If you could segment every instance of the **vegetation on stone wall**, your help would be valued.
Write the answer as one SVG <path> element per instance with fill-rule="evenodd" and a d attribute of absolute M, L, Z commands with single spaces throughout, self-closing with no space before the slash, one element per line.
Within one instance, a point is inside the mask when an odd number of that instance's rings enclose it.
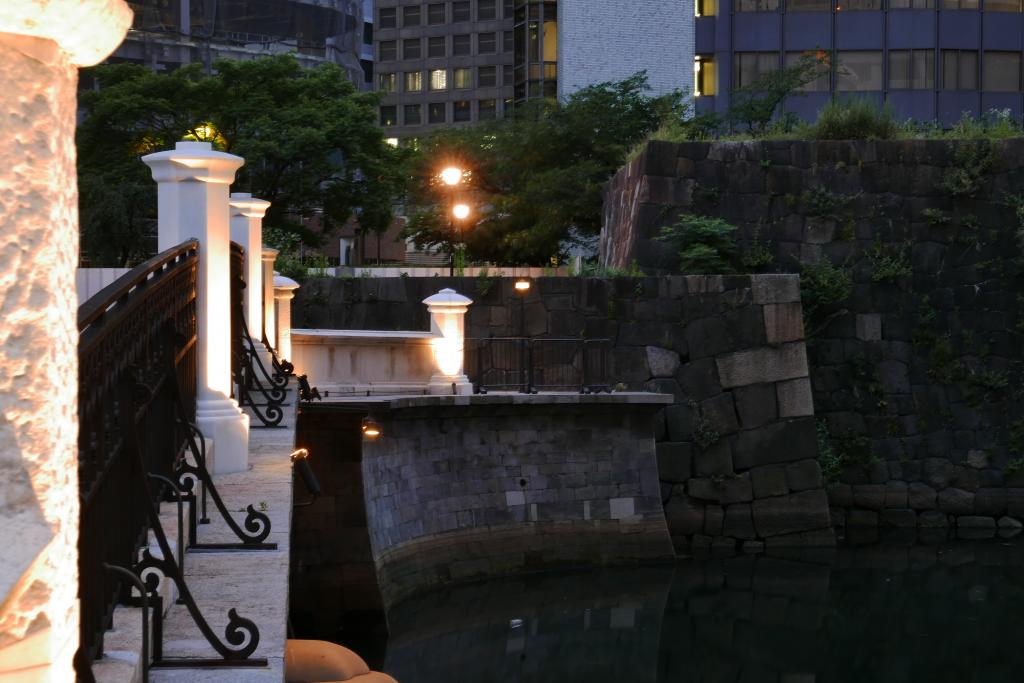
<path fill-rule="evenodd" d="M 678 271 L 684 274 L 720 274 L 733 272 L 732 259 L 736 252 L 736 227 L 718 218 L 688 214 L 682 214 L 675 224 L 661 228 L 658 240 L 667 244 L 678 253 L 679 259 Z"/>

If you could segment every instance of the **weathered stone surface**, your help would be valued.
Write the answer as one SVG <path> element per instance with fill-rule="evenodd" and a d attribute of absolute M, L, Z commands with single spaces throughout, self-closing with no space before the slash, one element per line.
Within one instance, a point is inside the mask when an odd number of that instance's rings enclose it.
<path fill-rule="evenodd" d="M 767 537 L 826 528 L 830 525 L 827 497 L 822 489 L 791 494 L 789 495 L 755 500 L 752 504 L 753 517 L 758 536 Z"/>
<path fill-rule="evenodd" d="M 863 341 L 880 341 L 882 338 L 882 327 L 881 314 L 858 314 L 856 317 L 856 334 L 857 338 Z"/>
<path fill-rule="evenodd" d="M 902 481 L 888 481 L 885 486 L 885 496 L 884 507 L 892 509 L 905 509 L 909 507 L 908 485 Z"/>
<path fill-rule="evenodd" d="M 733 449 L 733 463 L 738 471 L 761 465 L 791 462 L 816 456 L 817 440 L 814 422 L 812 418 L 800 418 L 740 432 L 736 438 Z"/>
<path fill-rule="evenodd" d="M 753 294 L 753 303 L 758 304 L 787 303 L 800 301 L 799 277 L 794 275 L 768 274 L 770 275 L 756 275 L 751 278 L 751 283 Z"/>
<path fill-rule="evenodd" d="M 680 366 L 680 357 L 678 352 L 672 350 L 654 346 L 647 346 L 646 350 L 647 364 L 649 368 L 651 376 L 655 378 L 668 377 L 674 377 Z"/>
<path fill-rule="evenodd" d="M 692 322 L 686 327 L 686 339 L 691 358 L 695 360 L 713 356 L 733 350 L 734 344 L 732 337 L 724 320 L 717 316 L 700 319 Z"/>
<path fill-rule="evenodd" d="M 1024 488 L 1006 488 L 1007 502 L 1007 515 L 1018 518 L 1024 518 Z"/>
<path fill-rule="evenodd" d="M 692 443 L 666 442 L 656 444 L 659 477 L 663 480 L 678 483 L 684 482 L 692 476 L 693 466 L 693 447 Z"/>
<path fill-rule="evenodd" d="M 699 401 L 722 393 L 722 387 L 719 382 L 717 367 L 713 358 L 706 358 L 685 363 L 678 372 L 676 378 L 680 385 L 690 398 Z"/>
<path fill-rule="evenodd" d="M 924 460 L 923 471 L 923 481 L 927 484 L 938 490 L 944 489 L 949 485 L 954 473 L 954 466 L 948 460 L 937 458 L 928 458 Z"/>
<path fill-rule="evenodd" d="M 739 388 L 732 392 L 735 400 L 736 412 L 738 413 L 740 426 L 744 429 L 760 427 L 777 420 L 779 416 L 776 406 L 776 385 L 770 384 L 758 384 Z"/>
<path fill-rule="evenodd" d="M 884 485 L 870 484 L 853 486 L 854 501 L 858 506 L 874 510 L 879 510 L 884 507 L 886 490 Z"/>
<path fill-rule="evenodd" d="M 945 513 L 957 515 L 968 515 L 972 513 L 974 508 L 974 494 L 970 492 L 954 488 L 948 488 L 939 492 L 937 500 L 938 508 Z"/>
<path fill-rule="evenodd" d="M 794 342 L 775 348 L 761 348 L 733 353 L 716 358 L 720 383 L 725 388 L 744 386 L 766 382 L 775 382 L 808 376 L 808 369 L 804 343 Z"/>
<path fill-rule="evenodd" d="M 929 510 L 920 513 L 918 516 L 918 524 L 920 528 L 945 528 L 949 526 L 948 518 L 946 514 L 935 510 Z"/>
<path fill-rule="evenodd" d="M 769 344 L 778 344 L 800 340 L 804 338 L 804 333 L 802 307 L 800 303 L 789 303 L 785 304 L 771 304 L 765 305 L 763 310 L 766 339 Z"/>
<path fill-rule="evenodd" d="M 725 392 L 716 397 L 700 402 L 700 409 L 702 417 L 709 425 L 713 429 L 722 435 L 730 434 L 740 429 L 731 392 Z"/>
<path fill-rule="evenodd" d="M 996 532 L 996 521 L 992 517 L 976 516 L 962 516 L 957 518 L 957 537 L 965 539 L 976 539 L 991 538 L 995 536 Z"/>
<path fill-rule="evenodd" d="M 856 528 L 873 528 L 878 526 L 879 521 L 877 512 L 869 510 L 861 510 L 855 509 L 848 512 L 846 521 L 847 527 Z"/>
<path fill-rule="evenodd" d="M 750 471 L 754 496 L 758 498 L 764 498 L 789 494 L 786 478 L 786 469 L 784 465 L 772 465 L 770 466 L 756 467 Z"/>
<path fill-rule="evenodd" d="M 985 469 L 989 467 L 989 457 L 986 451 L 977 449 L 973 449 L 968 452 L 966 462 L 967 465 L 975 469 Z"/>
<path fill-rule="evenodd" d="M 918 522 L 917 515 L 913 510 L 905 509 L 886 509 L 881 512 L 881 516 L 880 523 L 884 526 L 899 528 L 915 528 Z"/>
<path fill-rule="evenodd" d="M 694 437 L 693 430 L 693 411 L 688 405 L 681 403 L 676 403 L 665 408 L 665 418 L 668 436 L 671 441 L 692 441 Z"/>
<path fill-rule="evenodd" d="M 908 490 L 908 503 L 911 508 L 917 510 L 931 510 L 936 508 L 937 502 L 937 492 L 931 487 L 926 484 L 918 482 L 909 483 Z"/>
<path fill-rule="evenodd" d="M 1021 521 L 1011 517 L 1005 516 L 999 519 L 997 523 L 998 528 L 1003 529 L 1022 529 L 1024 526 Z"/>
<path fill-rule="evenodd" d="M 1007 497 L 1006 490 L 1001 488 L 981 488 L 975 493 L 974 504 L 974 510 L 975 514 L 996 516 L 1005 514 L 1007 506 Z"/>
<path fill-rule="evenodd" d="M 635 347 L 620 347 L 612 350 L 612 367 L 614 380 L 618 382 L 643 382 L 650 378 L 651 374 L 646 361 L 646 354 L 643 348 Z"/>
<path fill-rule="evenodd" d="M 854 502 L 852 486 L 844 483 L 833 483 L 828 486 L 827 491 L 831 505 L 838 507 L 852 507 Z"/>
<path fill-rule="evenodd" d="M 720 502 L 724 504 L 741 503 L 753 500 L 753 490 L 750 473 L 746 473 L 733 477 L 726 478 L 721 487 Z"/>
<path fill-rule="evenodd" d="M 731 504 L 726 508 L 725 513 L 723 533 L 727 536 L 734 537 L 740 539 L 755 539 L 756 535 L 753 523 L 751 506 L 745 503 Z"/>
<path fill-rule="evenodd" d="M 668 526 L 671 535 L 689 535 L 702 532 L 704 525 L 704 505 L 686 495 L 676 495 L 671 498 L 665 508 L 665 513 Z"/>
<path fill-rule="evenodd" d="M 721 536 L 723 532 L 724 510 L 720 505 L 708 505 L 705 509 L 705 520 L 704 533 L 709 536 L 714 537 Z"/>
<path fill-rule="evenodd" d="M 810 378 L 799 378 L 791 380 L 778 382 L 776 387 L 779 417 L 788 418 L 814 415 L 814 405 Z"/>
<path fill-rule="evenodd" d="M 694 457 L 695 470 L 698 475 L 706 477 L 728 476 L 733 474 L 733 463 L 730 445 L 728 440 L 722 439 L 703 451 L 695 450 Z"/>
<path fill-rule="evenodd" d="M 705 501 L 718 501 L 720 496 L 720 488 L 715 482 L 710 479 L 702 478 L 691 478 L 686 485 L 687 493 L 694 498 Z"/>
<path fill-rule="evenodd" d="M 820 489 L 823 485 L 823 481 L 820 467 L 817 461 L 812 459 L 805 459 L 789 465 L 786 468 L 786 479 L 788 487 L 791 491 L 797 492 L 812 489 Z"/>

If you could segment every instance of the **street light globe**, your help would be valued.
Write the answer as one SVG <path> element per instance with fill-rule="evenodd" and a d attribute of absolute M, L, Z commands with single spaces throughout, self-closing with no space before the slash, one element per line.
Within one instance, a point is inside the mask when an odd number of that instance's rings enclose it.
<path fill-rule="evenodd" d="M 525 278 L 518 278 L 514 284 L 514 289 L 519 293 L 524 294 L 530 290 L 531 284 L 529 279 Z"/>
<path fill-rule="evenodd" d="M 467 218 L 470 213 L 470 209 L 468 205 L 462 204 L 456 204 L 453 208 L 453 214 L 455 218 L 459 220 L 463 220 Z"/>
<path fill-rule="evenodd" d="M 440 176 L 442 181 L 445 185 L 452 186 L 458 185 L 462 181 L 463 173 L 462 169 L 455 167 L 447 167 L 441 172 Z"/>

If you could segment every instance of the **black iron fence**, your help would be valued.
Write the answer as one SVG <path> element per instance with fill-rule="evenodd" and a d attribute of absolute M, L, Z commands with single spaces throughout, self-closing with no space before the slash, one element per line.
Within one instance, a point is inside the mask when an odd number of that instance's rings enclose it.
<path fill-rule="evenodd" d="M 609 368 L 610 343 L 608 339 L 494 337 L 490 338 L 471 338 L 466 340 L 466 364 L 467 372 L 476 392 L 499 391 L 516 391 L 530 393 L 541 391 L 577 391 L 584 393 L 608 391 L 610 387 Z"/>
<path fill-rule="evenodd" d="M 82 672 L 103 653 L 103 637 L 117 603 L 128 596 L 131 586 L 106 567 L 134 568 L 151 522 L 148 508 L 150 493 L 145 482 L 149 474 L 172 478 L 175 462 L 184 449 L 189 435 L 176 414 L 179 395 L 189 421 L 194 419 L 196 388 L 196 278 L 199 252 L 194 239 L 158 255 L 115 281 L 80 307 L 78 315 L 79 339 L 79 481 L 81 502 L 79 544 L 79 594 L 81 610 L 79 676 L 87 680 L 91 676 Z M 141 437 L 140 458 L 129 445 L 132 430 Z M 165 492 L 158 480 L 154 485 L 158 498 Z"/>

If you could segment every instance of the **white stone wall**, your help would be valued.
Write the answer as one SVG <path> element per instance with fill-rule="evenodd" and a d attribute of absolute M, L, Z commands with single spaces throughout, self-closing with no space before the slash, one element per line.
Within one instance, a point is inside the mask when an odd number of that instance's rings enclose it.
<path fill-rule="evenodd" d="M 559 39 L 558 55 L 559 67 L 559 97 L 564 97 L 588 85 L 601 82 L 619 80 L 646 68 L 653 93 L 662 94 L 678 88 L 688 95 L 693 93 L 693 67 L 695 32 L 693 0 L 558 0 Z"/>

